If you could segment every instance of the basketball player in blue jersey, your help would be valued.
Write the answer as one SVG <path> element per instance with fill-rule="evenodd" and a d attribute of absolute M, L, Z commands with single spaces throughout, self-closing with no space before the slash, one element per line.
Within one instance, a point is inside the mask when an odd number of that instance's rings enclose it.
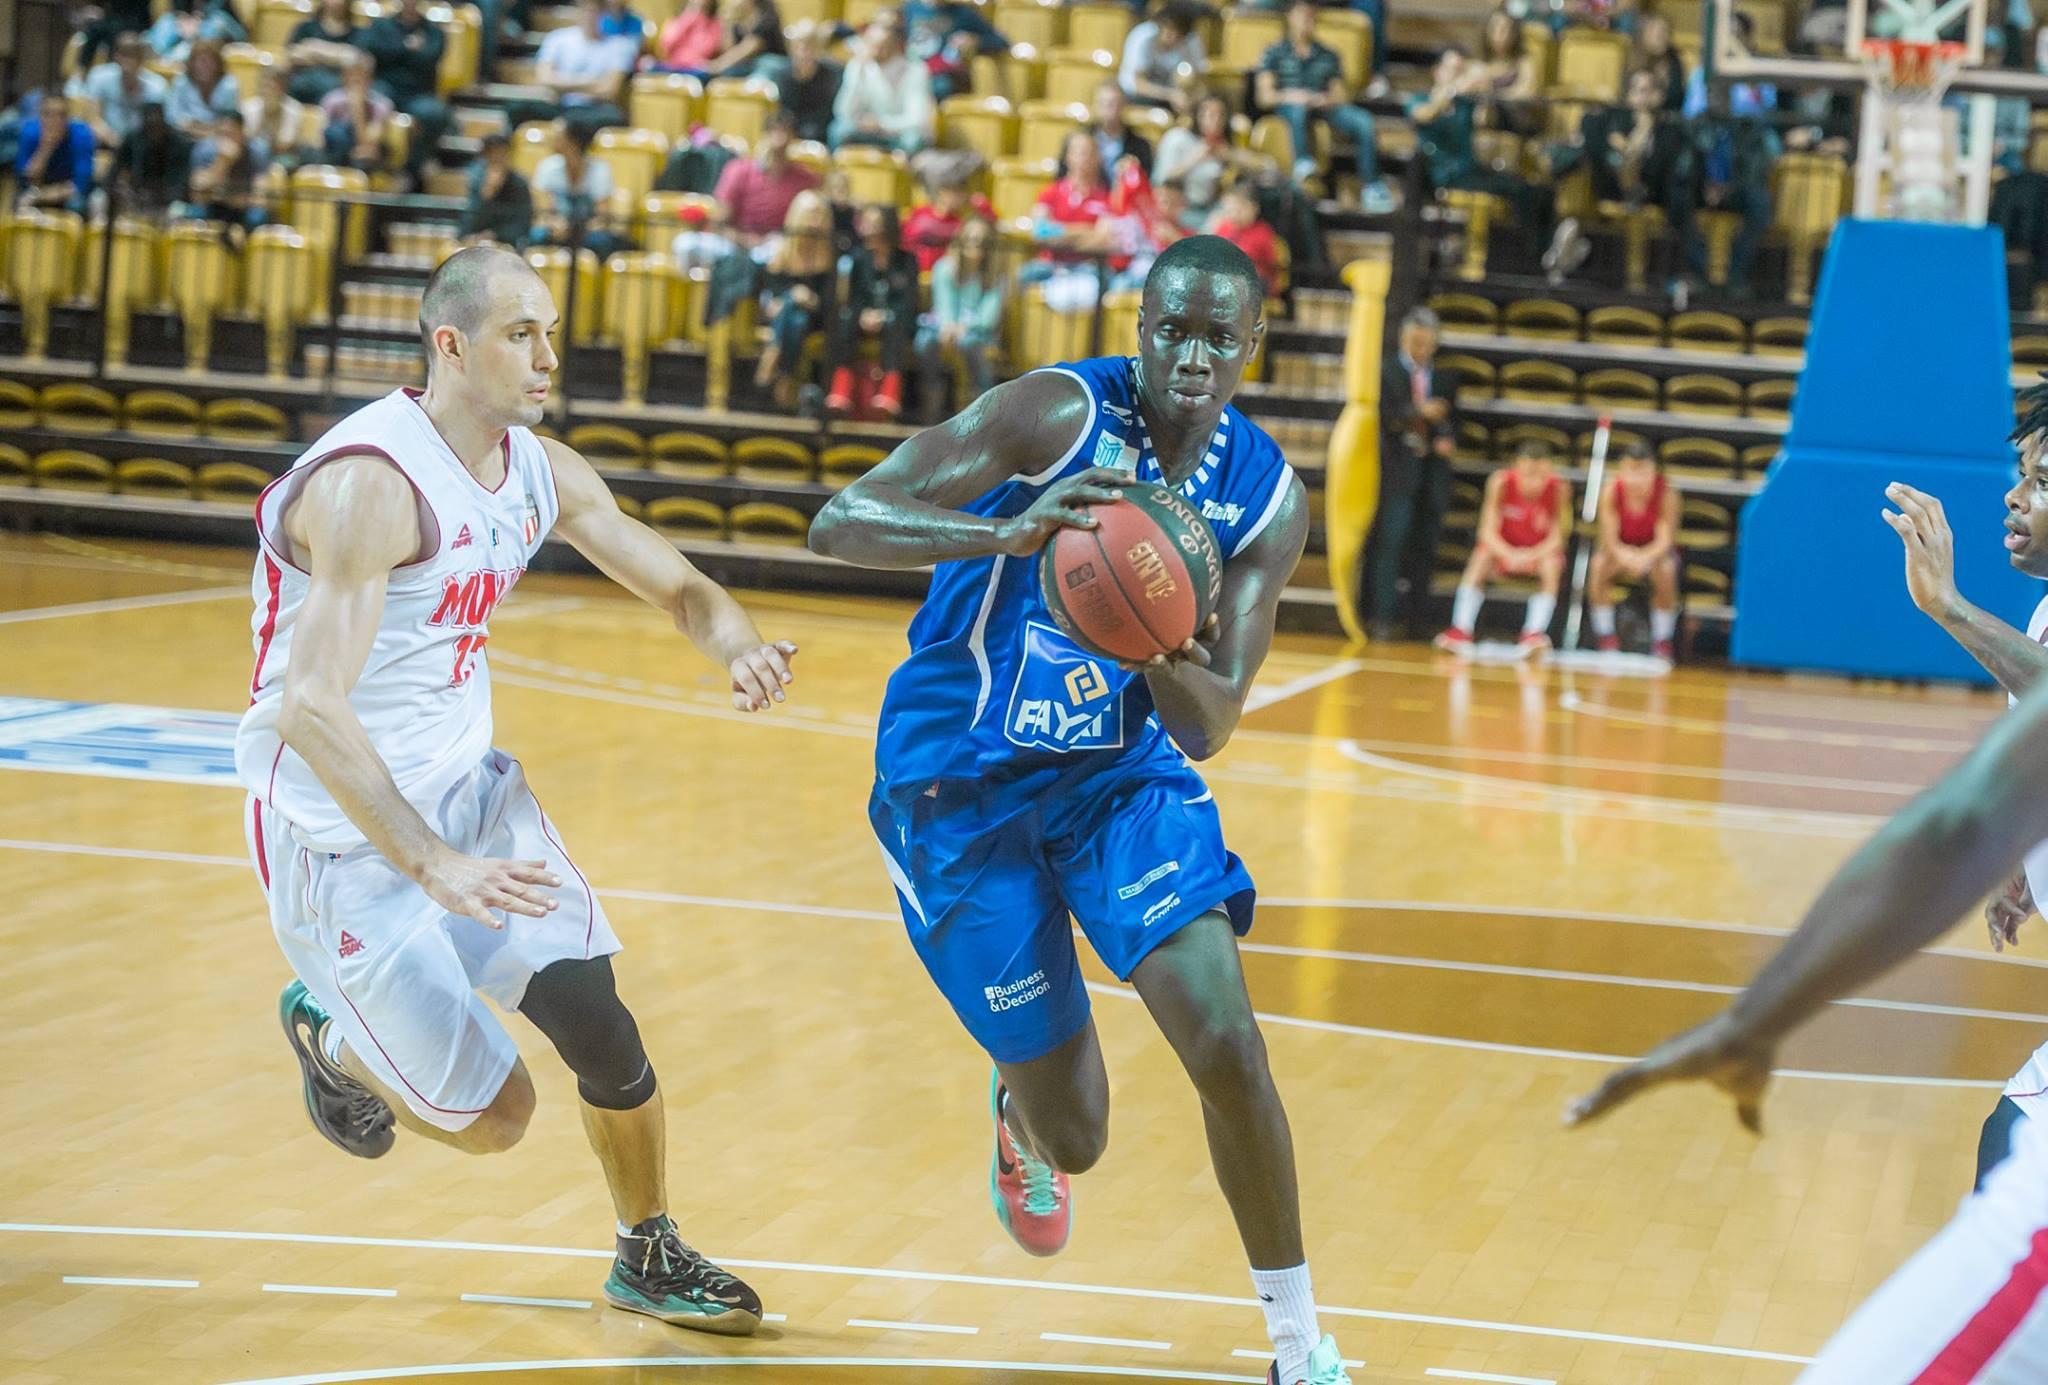
<path fill-rule="evenodd" d="M 915 950 L 963 1023 L 994 1061 L 991 1193 L 1000 1222 L 1024 1250 L 1049 1256 L 1066 1244 L 1072 1208 L 1069 1180 L 1102 1157 L 1108 1130 L 1108 1080 L 1071 934 L 1070 915 L 1114 974 L 1134 985 L 1200 1092 L 1214 1167 L 1245 1246 L 1276 1351 L 1276 1385 L 1348 1385 L 1336 1343 L 1319 1331 L 1304 1251 L 1291 1138 L 1240 968 L 1235 938 L 1251 926 L 1254 886 L 1241 861 L 1226 849 L 1210 791 L 1188 762 L 1210 758 L 1229 740 L 1272 637 L 1279 597 L 1301 554 L 1309 522 L 1304 490 L 1270 438 L 1228 403 L 1264 333 L 1263 292 L 1254 262 L 1223 238 L 1200 235 L 1172 245 L 1157 258 L 1144 287 L 1137 354 L 1039 369 L 994 389 L 949 422 L 915 436 L 827 505 L 810 532 L 816 551 L 872 568 L 937 565 L 929 596 L 910 627 L 911 656 L 891 678 L 882 709 L 871 817 Z M 1139 481 L 1176 488 L 1203 512 L 1226 559 L 1216 619 L 1172 655 L 1124 668 L 1084 651 L 1061 634 L 1038 593 L 1037 553 L 1061 527 L 1094 527 L 1090 511 Z"/>

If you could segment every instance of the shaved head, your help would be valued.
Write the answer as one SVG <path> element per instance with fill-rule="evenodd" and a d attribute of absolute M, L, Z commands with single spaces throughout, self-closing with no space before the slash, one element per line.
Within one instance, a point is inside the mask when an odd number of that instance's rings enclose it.
<path fill-rule="evenodd" d="M 536 273 L 519 254 L 498 245 L 464 247 L 444 261 L 429 277 L 421 298 L 419 327 L 430 370 L 437 354 L 432 335 L 443 326 L 451 327 L 473 341 L 495 301 L 507 296 L 508 280 L 515 278 L 538 280 Z"/>

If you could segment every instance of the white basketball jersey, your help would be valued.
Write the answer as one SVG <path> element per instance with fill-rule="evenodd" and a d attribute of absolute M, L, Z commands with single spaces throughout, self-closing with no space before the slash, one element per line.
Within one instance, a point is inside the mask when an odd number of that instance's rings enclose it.
<path fill-rule="evenodd" d="M 254 573 L 252 701 L 237 731 L 236 758 L 239 779 L 310 848 L 338 853 L 365 841 L 303 761 L 276 732 L 298 613 L 309 586 L 309 574 L 292 562 L 283 517 L 313 469 L 339 456 L 367 453 L 384 457 L 411 481 L 420 503 L 423 557 L 390 573 L 380 628 L 348 702 L 407 801 L 431 823 L 444 793 L 483 759 L 493 740 L 489 666 L 485 653 L 491 613 L 523 574 L 559 514 L 551 464 L 540 441 L 526 428 L 511 428 L 504 443 L 506 475 L 496 490 L 486 489 L 451 451 L 412 390 L 398 390 L 344 418 L 314 443 L 258 500 L 255 513 L 261 549 Z"/>
<path fill-rule="evenodd" d="M 2048 1044 L 2038 1049 L 2007 1085 L 2005 1094 L 2019 1104 L 2029 1117 L 2048 1115 Z M 2037 908 L 2048 907 L 2048 841 L 2032 849 L 2024 859 L 2024 869 Z M 2028 623 L 2027 634 L 2039 644 L 2048 633 L 2048 598 L 2044 598 L 2037 606 Z M 2009 696 L 2009 706 L 2018 700 Z"/>

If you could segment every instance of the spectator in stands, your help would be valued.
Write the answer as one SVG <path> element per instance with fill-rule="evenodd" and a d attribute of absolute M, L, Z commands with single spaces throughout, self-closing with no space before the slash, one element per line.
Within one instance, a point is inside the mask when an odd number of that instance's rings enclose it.
<path fill-rule="evenodd" d="M 1154 17 L 1136 25 L 1127 37 L 1117 78 L 1127 97 L 1145 104 L 1167 106 L 1184 113 L 1190 104 L 1190 80 L 1207 71 L 1208 63 L 1202 42 L 1194 27 L 1194 13 L 1179 0 L 1172 0 Z"/>
<path fill-rule="evenodd" d="M 1155 188 L 1170 182 L 1181 186 L 1187 210 L 1183 223 L 1191 232 L 1204 225 L 1219 206 L 1224 185 L 1234 173 L 1252 172 L 1268 166 L 1260 156 L 1234 143 L 1231 133 L 1231 105 L 1216 92 L 1199 95 L 1190 114 L 1162 135 L 1150 176 Z"/>
<path fill-rule="evenodd" d="M 787 69 L 777 81 L 780 106 L 795 117 L 797 139 L 822 142 L 828 139 L 842 77 L 839 65 L 821 57 L 823 37 L 816 21 L 804 20 L 793 26 L 787 38 Z"/>
<path fill-rule="evenodd" d="M 972 220 L 983 219 L 992 223 L 995 218 L 994 210 L 986 198 L 971 191 L 965 181 L 956 178 L 933 181 L 929 188 L 929 201 L 914 208 L 903 223 L 903 244 L 916 260 L 921 271 L 934 272 L 957 236 Z"/>
<path fill-rule="evenodd" d="M 509 137 L 495 130 L 483 137 L 480 159 L 471 165 L 468 175 L 468 200 L 455 234 L 466 244 L 497 243 L 516 250 L 522 249 L 532 241 L 533 211 L 531 192 L 525 179 L 511 167 Z"/>
<path fill-rule="evenodd" d="M 410 117 L 413 127 L 407 172 L 417 181 L 427 161 L 434 155 L 450 120 L 449 108 L 438 96 L 438 72 L 445 49 L 444 37 L 424 15 L 421 0 L 398 0 L 398 11 L 373 21 L 357 37 L 356 44 L 372 55 L 376 65 L 375 86 L 403 113 Z"/>
<path fill-rule="evenodd" d="M 1155 154 L 1152 143 L 1143 135 L 1131 128 L 1125 121 L 1126 101 L 1122 88 L 1114 79 L 1106 79 L 1096 86 L 1092 101 L 1090 122 L 1084 127 L 1097 141 L 1101 164 L 1106 169 L 1115 170 L 1125 157 L 1133 158 L 1148 174 L 1154 165 Z"/>
<path fill-rule="evenodd" d="M 820 179 L 814 171 L 789 159 L 788 150 L 795 135 L 795 119 L 789 112 L 778 110 L 770 113 L 752 157 L 732 160 L 722 169 L 714 194 L 723 214 L 723 232 L 732 244 L 750 251 L 781 232 L 797 196 L 817 189 Z"/>
<path fill-rule="evenodd" d="M 235 77 L 226 71 L 219 41 L 202 38 L 193 44 L 185 71 L 172 83 L 166 102 L 166 113 L 172 123 L 196 140 L 203 140 L 215 131 L 219 118 L 230 113 L 239 113 L 241 95 Z"/>
<path fill-rule="evenodd" d="M 833 247 L 831 207 L 818 192 L 804 192 L 791 202 L 781 235 L 764 265 L 760 281 L 762 319 L 770 329 L 771 340 L 757 362 L 753 381 L 759 388 L 793 386 L 794 377 L 783 373 L 784 364 L 794 368 L 810 335 L 824 324 L 832 301 L 838 260 Z"/>
<path fill-rule="evenodd" d="M 1540 94 L 1539 76 L 1533 54 L 1528 51 L 1522 22 L 1504 5 L 1493 9 L 1485 18 L 1477 62 L 1487 73 L 1487 93 L 1495 102 L 1517 102 L 1531 100 Z"/>
<path fill-rule="evenodd" d="M 66 93 L 93 102 L 98 114 L 90 123 L 98 146 L 114 149 L 140 126 L 142 108 L 149 104 L 161 104 L 167 100 L 169 85 L 162 76 L 143 67 L 146 49 L 140 37 L 128 32 L 114 41 L 111 61 L 74 78 Z"/>
<path fill-rule="evenodd" d="M 285 56 L 292 68 L 289 90 L 296 100 L 315 105 L 341 85 L 341 72 L 361 51 L 354 41 L 360 30 L 355 22 L 351 0 L 319 0 L 314 14 L 297 25 L 290 33 Z"/>
<path fill-rule="evenodd" d="M 723 17 L 726 29 L 727 46 L 706 68 L 706 78 L 722 76 L 736 78 L 755 77 L 778 83 L 789 65 L 786 43 L 780 13 L 773 0 L 728 0 Z"/>
<path fill-rule="evenodd" d="M 1526 438 L 1516 447 L 1511 466 L 1494 471 L 1487 479 L 1472 553 L 1454 594 L 1452 624 L 1435 639 L 1437 647 L 1454 652 L 1469 652 L 1477 618 L 1485 600 L 1484 584 L 1494 575 L 1536 579 L 1539 588 L 1529 599 L 1517 648 L 1522 658 L 1539 657 L 1552 646 L 1548 633 L 1563 575 L 1565 542 L 1571 528 L 1571 486 L 1556 470 L 1549 443 Z"/>
<path fill-rule="evenodd" d="M 1711 102 L 1704 63 L 1691 72 L 1685 91 L 1682 112 L 1689 120 L 1707 114 L 1711 103 L 1718 113 L 1736 117 L 1764 117 L 1778 107 L 1778 94 L 1773 83 L 1727 82 L 1719 103 Z M 1748 15 L 1737 10 L 1734 21 L 1735 39 L 1746 49 L 1753 46 L 1755 25 Z"/>
<path fill-rule="evenodd" d="M 830 142 L 834 150 L 852 144 L 878 146 L 914 153 L 931 143 L 935 132 L 935 111 L 932 89 L 925 69 L 906 55 L 902 19 L 895 11 L 878 11 L 864 32 L 862 43 L 846 66 L 837 98 Z"/>
<path fill-rule="evenodd" d="M 344 70 L 343 85 L 324 99 L 320 107 L 325 124 L 324 135 L 325 157 L 330 164 L 350 166 L 369 172 L 381 171 L 385 164 L 384 145 L 388 123 L 396 113 L 392 102 L 372 86 L 373 63 L 366 54 L 359 54 Z"/>
<path fill-rule="evenodd" d="M 603 14 L 600 29 L 605 36 L 629 39 L 637 52 L 647 44 L 647 21 L 632 9 L 628 0 L 602 0 Z"/>
<path fill-rule="evenodd" d="M 15 187 L 22 207 L 55 208 L 84 214 L 94 187 L 95 139 L 88 123 L 71 118 L 68 99 L 57 89 L 46 89 L 39 103 L 37 117 L 21 125 L 14 167 Z"/>
<path fill-rule="evenodd" d="M 216 45 L 246 41 L 247 34 L 226 0 L 177 0 L 146 32 L 146 42 L 159 60 L 175 64 L 188 63 L 194 45 L 207 40 Z"/>
<path fill-rule="evenodd" d="M 1027 266 L 1027 277 L 1042 278 L 1054 264 L 1075 264 L 1109 247 L 1102 224 L 1124 210 L 1115 203 L 1100 160 L 1100 151 L 1093 136 L 1078 129 L 1067 136 L 1060 165 L 1065 171 L 1042 190 L 1034 205 L 1034 238 L 1047 245 L 1039 266 Z"/>
<path fill-rule="evenodd" d="M 1539 245 L 1550 239 L 1554 209 L 1551 187 L 1536 185 L 1515 175 L 1479 164 L 1473 137 L 1476 101 L 1491 85 L 1485 68 L 1470 62 L 1462 50 L 1452 46 L 1440 56 L 1429 93 L 1410 96 L 1407 110 L 1416 127 L 1418 152 L 1424 163 L 1427 180 L 1433 191 L 1470 190 L 1502 197 Z"/>
<path fill-rule="evenodd" d="M 1714 110 L 1693 124 L 1691 186 L 1686 202 L 1685 241 L 1689 266 L 1696 275 L 1707 271 L 1707 249 L 1701 212 L 1732 212 L 1741 221 L 1731 246 L 1728 289 L 1739 296 L 1749 292 L 1750 274 L 1772 217 L 1771 171 L 1783 149 L 1775 131 L 1760 116 L 1734 114 L 1725 104 L 1727 97 L 1717 94 Z"/>
<path fill-rule="evenodd" d="M 1437 541 L 1450 493 L 1450 460 L 1457 434 L 1455 410 L 1456 376 L 1435 367 L 1440 321 L 1427 307 L 1411 310 L 1402 321 L 1396 353 L 1381 362 L 1380 495 L 1370 543 L 1367 606 L 1375 639 L 1395 639 L 1404 585 L 1417 609 L 1428 597 Z"/>
<path fill-rule="evenodd" d="M 594 252 L 600 261 L 629 247 L 614 225 L 610 207 L 615 186 L 609 163 L 588 153 L 596 130 L 579 124 L 565 124 L 557 134 L 555 151 L 539 164 L 530 183 L 536 210 L 534 243 L 564 245 L 579 240 L 582 246 Z"/>
<path fill-rule="evenodd" d="M 604 34 L 605 0 L 578 0 L 576 24 L 550 31 L 539 46 L 536 83 L 554 89 L 557 104 L 519 101 L 514 124 L 559 117 L 590 130 L 627 123 L 623 106 L 625 87 L 638 60 L 639 46 L 632 38 Z"/>
<path fill-rule="evenodd" d="M 209 138 L 197 142 L 193 154 L 187 216 L 225 224 L 231 243 L 239 247 L 246 232 L 267 222 L 269 213 L 256 185 L 263 167 L 249 141 L 239 110 L 220 115 Z"/>
<path fill-rule="evenodd" d="M 853 367 L 858 341 L 875 341 L 882 375 L 871 401 L 872 408 L 890 419 L 901 415 L 903 400 L 903 377 L 918 316 L 919 274 L 916 260 L 903 248 L 898 213 L 893 206 L 873 204 L 862 207 L 856 217 L 857 244 L 840 265 L 847 289 L 834 315 L 830 358 L 836 363 L 825 402 L 828 413 L 845 414 L 853 404 Z"/>
<path fill-rule="evenodd" d="M 945 413 L 951 362 L 957 358 L 966 371 L 973 398 L 987 392 L 996 384 L 994 358 L 1000 338 L 1007 284 L 997 265 L 995 228 L 992 220 L 977 213 L 967 219 L 931 272 L 931 309 L 921 320 L 915 344 L 921 372 L 921 394 L 927 423 L 936 423 Z"/>
<path fill-rule="evenodd" d="M 1168 245 L 1193 233 L 1200 222 L 1192 222 L 1193 214 L 1190 208 L 1184 184 L 1170 179 L 1153 183 L 1153 207 L 1149 225 L 1154 257 Z"/>
<path fill-rule="evenodd" d="M 1249 183 L 1238 182 L 1225 192 L 1219 209 L 1207 228 L 1208 232 L 1230 241 L 1249 256 L 1257 267 L 1267 296 L 1275 296 L 1280 290 L 1280 256 L 1279 243 L 1273 228 L 1261 219 L 1257 193 Z"/>
<path fill-rule="evenodd" d="M 1679 561 L 1676 543 L 1681 504 L 1678 490 L 1669 484 L 1647 446 L 1630 440 L 1618 448 L 1615 475 L 1605 483 L 1598 511 L 1598 546 L 1590 566 L 1587 609 L 1598 649 L 1609 653 L 1620 648 L 1611 596 L 1616 582 L 1648 580 L 1652 588 L 1651 611 L 1652 653 L 1667 660 L 1672 656 L 1677 617 Z"/>
<path fill-rule="evenodd" d="M 1664 91 L 1655 72 L 1640 68 L 1629 75 L 1624 105 L 1591 108 L 1582 116 L 1577 139 L 1552 160 L 1553 171 L 1559 178 L 1569 174 L 1581 160 L 1588 166 L 1595 200 L 1634 209 L 1652 205 L 1663 209 L 1672 225 L 1684 225 L 1689 192 L 1690 144 L 1681 123 L 1664 112 Z M 1542 261 L 1554 283 L 1560 283 L 1583 264 L 1591 247 L 1574 217 L 1563 218 Z"/>
<path fill-rule="evenodd" d="M 714 0 L 686 0 L 680 12 L 661 29 L 655 48 L 659 66 L 666 71 L 702 75 L 709 65 L 726 47 L 724 26 L 717 14 Z"/>
<path fill-rule="evenodd" d="M 1647 69 L 1657 74 L 1663 84 L 1664 110 L 1672 115 L 1682 113 L 1689 81 L 1685 61 L 1674 45 L 1671 21 L 1663 15 L 1653 14 L 1644 17 L 1638 32 L 1631 61 L 1631 67 Z"/>
<path fill-rule="evenodd" d="M 901 11 L 906 30 L 906 49 L 912 60 L 926 67 L 936 101 L 969 90 L 972 84 L 972 60 L 979 54 L 1003 55 L 1009 52 L 1010 42 L 983 16 L 978 6 L 965 0 L 906 0 Z"/>
<path fill-rule="evenodd" d="M 114 176 L 122 191 L 126 213 L 144 217 L 162 216 L 175 204 L 187 200 L 192 150 L 191 141 L 169 124 L 162 104 L 150 103 L 142 108 L 140 125 L 123 142 L 115 157 Z"/>
<path fill-rule="evenodd" d="M 101 51 L 116 52 L 120 37 L 144 34 L 153 25 L 150 0 L 106 0 L 105 4 L 86 5 L 78 11 L 77 17 L 82 27 L 78 63 L 80 72 L 94 69 Z"/>
<path fill-rule="evenodd" d="M 256 93 L 245 99 L 241 106 L 244 126 L 259 165 L 280 165 L 288 171 L 310 158 L 319 157 L 323 142 L 321 115 L 289 97 L 284 71 L 275 65 L 261 69 Z M 367 91 L 367 61 L 365 57 L 363 84 Z M 367 172 L 375 163 L 362 165 Z"/>
<path fill-rule="evenodd" d="M 850 253 L 856 241 L 855 224 L 858 208 L 852 198 L 850 178 L 842 167 L 831 167 L 827 171 L 820 188 L 828 207 L 835 258 Z"/>
<path fill-rule="evenodd" d="M 1375 128 L 1371 114 L 1351 103 L 1343 82 L 1339 55 L 1314 38 L 1318 6 L 1313 0 L 1297 0 L 1287 9 L 1287 35 L 1267 48 L 1257 70 L 1256 83 L 1258 104 L 1283 118 L 1291 132 L 1295 158 L 1292 174 L 1297 183 L 1317 174 L 1312 130 L 1316 121 L 1324 122 L 1353 141 L 1357 169 L 1363 184 L 1362 203 L 1368 213 L 1383 214 L 1393 210 L 1393 195 L 1379 176 Z"/>

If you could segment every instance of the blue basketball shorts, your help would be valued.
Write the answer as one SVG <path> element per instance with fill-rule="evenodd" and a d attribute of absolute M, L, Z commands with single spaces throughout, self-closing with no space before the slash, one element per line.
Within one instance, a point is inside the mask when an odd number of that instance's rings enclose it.
<path fill-rule="evenodd" d="M 892 802 L 878 790 L 869 811 L 911 940 L 924 965 L 970 1034 L 999 1062 L 1018 1063 L 1044 1056 L 1081 1031 L 1091 1012 L 1068 919 L 1076 921 L 1100 958 L 1119 979 L 1126 979 L 1152 950 L 1204 913 L 1223 908 L 1240 937 L 1251 928 L 1254 885 L 1240 858 L 1226 849 L 1212 796 L 1201 778 L 1178 756 L 1071 772 L 1034 791 L 990 783 L 940 783 L 924 794 Z"/>

